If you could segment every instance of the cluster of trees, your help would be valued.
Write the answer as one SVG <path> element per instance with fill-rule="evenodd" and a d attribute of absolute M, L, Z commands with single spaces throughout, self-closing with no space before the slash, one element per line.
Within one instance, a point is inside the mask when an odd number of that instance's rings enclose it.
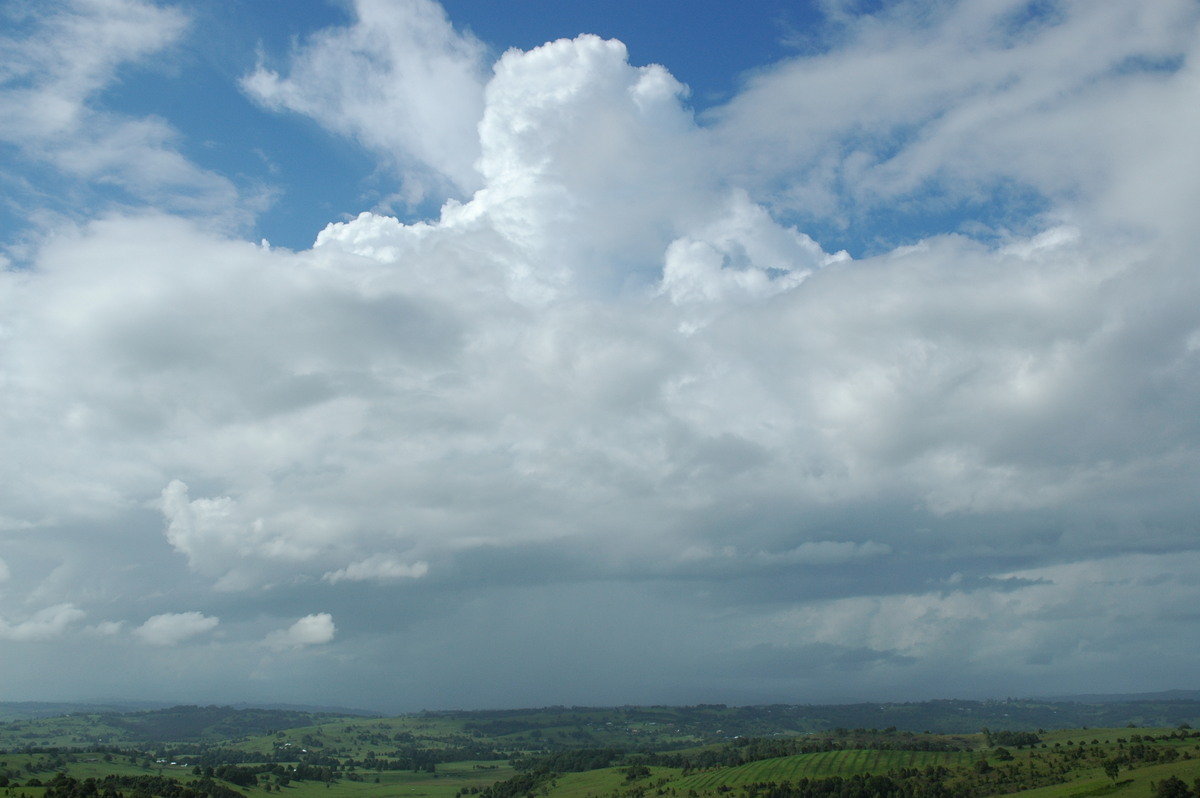
<path fill-rule="evenodd" d="M 292 780 L 331 783 L 337 780 L 337 771 L 334 767 L 304 763 L 291 766 L 275 763 L 265 763 L 248 767 L 230 764 L 214 766 L 204 766 L 196 765 L 192 770 L 192 774 L 207 779 L 219 779 L 243 787 L 251 787 L 259 785 L 260 777 L 266 774 L 277 786 L 287 786 Z"/>
<path fill-rule="evenodd" d="M 948 772 L 943 768 L 931 767 L 921 771 L 915 770 L 886 775 L 872 775 L 862 774 L 846 777 L 835 776 L 821 778 L 747 785 L 742 791 L 744 798 L 967 798 L 970 793 L 947 781 Z"/>
<path fill-rule="evenodd" d="M 481 736 L 498 737 L 526 733 L 534 731 L 540 731 L 544 725 L 542 721 L 495 719 L 497 720 L 475 721 L 468 722 L 463 725 L 464 731 Z"/>
<path fill-rule="evenodd" d="M 521 798 L 525 796 L 532 796 L 545 786 L 554 784 L 557 774 L 544 769 L 519 774 L 509 779 L 497 782 L 488 787 L 479 790 L 469 792 L 459 791 L 459 797 L 467 794 L 477 795 L 481 798 Z"/>
<path fill-rule="evenodd" d="M 136 798 L 146 798 L 151 795 L 160 798 L 244 798 L 241 793 L 205 777 L 185 785 L 174 778 L 147 775 L 133 776 L 120 776 L 112 775 L 99 779 L 91 778 L 80 780 L 60 773 L 44 785 L 44 798 L 125 798 L 126 790 Z"/>
<path fill-rule="evenodd" d="M 210 705 L 202 707 L 191 705 L 139 712 L 106 714 L 101 717 L 109 725 L 125 732 L 130 738 L 146 740 L 223 740 L 273 733 L 277 730 L 313 725 L 324 719 L 336 717 L 329 713 L 266 709 L 235 709 L 231 707 Z"/>
<path fill-rule="evenodd" d="M 1175 776 L 1170 776 L 1152 785 L 1153 794 L 1159 798 L 1194 798 L 1200 795 L 1200 778 L 1196 779 L 1191 789 L 1184 781 Z"/>
<path fill-rule="evenodd" d="M 360 761 L 349 757 L 341 761 L 343 768 L 352 768 L 356 767 L 377 772 L 402 770 L 435 773 L 437 764 L 478 760 L 490 761 L 505 759 L 510 754 L 466 740 L 465 744 L 436 748 L 423 748 L 414 743 L 380 754 L 369 750 Z"/>
<path fill-rule="evenodd" d="M 1002 730 L 994 732 L 985 727 L 981 730 L 988 746 L 1011 746 L 1019 748 L 1030 747 L 1040 744 L 1042 741 L 1040 736 L 1034 732 Z"/>
<path fill-rule="evenodd" d="M 626 751 L 616 748 L 587 748 L 554 752 L 549 754 L 520 756 L 510 759 L 510 764 L 519 772 L 530 772 L 540 770 L 559 773 L 572 772 L 581 772 L 609 767 L 616 761 L 624 757 Z"/>

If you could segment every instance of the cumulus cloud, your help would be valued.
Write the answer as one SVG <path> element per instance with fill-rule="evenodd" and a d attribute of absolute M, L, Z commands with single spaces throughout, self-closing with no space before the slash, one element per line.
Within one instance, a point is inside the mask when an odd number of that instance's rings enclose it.
<path fill-rule="evenodd" d="M 329 643 L 334 639 L 336 628 L 330 613 L 315 613 L 299 619 L 287 629 L 273 632 L 267 636 L 266 642 L 270 647 L 279 649 L 298 648 Z"/>
<path fill-rule="evenodd" d="M 219 625 L 219 618 L 207 616 L 200 612 L 193 612 L 159 614 L 148 619 L 140 626 L 133 630 L 133 634 L 145 643 L 156 646 L 174 646 L 186 640 L 211 631 Z"/>
<path fill-rule="evenodd" d="M 48 640 L 62 636 L 70 625 L 85 617 L 86 613 L 71 604 L 60 604 L 39 610 L 23 620 L 14 623 L 0 616 L 0 638 L 17 642 L 31 642 Z"/>
<path fill-rule="evenodd" d="M 1038 656 L 1060 657 L 1061 618 L 1086 613 L 1096 634 L 1123 610 L 1086 601 L 1113 584 L 1151 621 L 1141 642 L 1169 649 L 1177 599 L 1109 579 L 1120 556 L 1143 556 L 1146 575 L 1193 551 L 1200 444 L 1196 247 L 1190 141 L 1191 121 L 1196 18 L 1189 5 L 1073 5 L 1038 27 L 1001 25 L 1005 3 L 939 5 L 925 26 L 914 23 L 912 2 L 848 21 L 842 44 L 756 73 L 738 98 L 697 122 L 667 68 L 634 65 L 622 43 L 587 35 L 505 55 L 481 78 L 479 44 L 455 31 L 436 5 L 360 2 L 353 22 L 299 44 L 285 77 L 264 66 L 242 84 L 267 106 L 304 113 L 413 169 L 455 184 L 437 217 L 411 223 L 369 212 L 325 227 L 308 251 L 261 248 L 165 213 L 106 214 L 39 247 L 29 269 L 0 272 L 0 436 L 17 456 L 0 460 L 5 529 L 46 531 L 65 548 L 84 527 L 135 551 L 157 548 L 176 571 L 146 578 L 148 597 L 182 584 L 200 601 L 272 605 L 299 594 L 328 609 L 265 637 L 279 651 L 331 641 L 338 615 L 342 646 L 398 650 L 396 629 L 455 662 L 473 659 L 429 618 L 438 611 L 481 631 L 503 616 L 532 640 L 552 629 L 589 651 L 572 611 L 592 617 L 605 600 L 646 640 L 670 628 L 697 630 L 688 663 L 834 652 L 915 689 L 955 656 L 976 678 L 993 673 L 983 652 L 1023 649 L 1003 660 L 1026 677 Z M 819 216 L 830 230 L 894 201 L 970 203 L 1017 184 L 1044 203 L 1007 231 L 948 230 L 852 259 L 799 222 Z M 158 614 L 133 631 L 144 642 L 170 646 L 217 628 L 213 614 Z M 1140 164 L 1182 164 L 1158 175 L 1155 224 L 1137 199 L 1118 200 Z M 1131 106 L 1158 147 L 1108 133 Z M 1100 562 L 1104 576 L 1071 593 L 1072 575 Z M 64 629 L 78 611 L 66 603 L 43 628 Z M 380 602 L 369 628 L 353 601 Z M 1083 663 L 1085 644 L 1062 661 Z M 516 649 L 507 672 L 523 673 Z"/>
<path fill-rule="evenodd" d="M 187 557 L 191 566 L 208 575 L 221 577 L 217 585 L 227 589 L 246 587 L 246 577 L 239 565 L 245 557 L 303 559 L 312 553 L 297 542 L 289 542 L 286 536 L 271 535 L 263 518 L 248 518 L 230 497 L 190 499 L 187 486 L 179 480 L 174 480 L 163 490 L 160 507 L 168 520 L 166 537 L 174 548 Z"/>
<path fill-rule="evenodd" d="M 736 192 L 731 198 L 726 213 L 692 235 L 675 239 L 664 253 L 662 289 L 677 304 L 702 301 L 726 302 L 740 298 L 762 300 L 774 294 L 795 288 L 816 269 L 848 259 L 845 251 L 832 255 L 826 254 L 810 237 L 792 228 L 780 227 L 763 208 L 752 203 L 743 192 Z"/>
<path fill-rule="evenodd" d="M 1138 401 L 1122 342 L 1141 322 L 1120 309 L 1143 251 L 1059 229 L 993 250 L 961 237 L 942 237 L 865 262 L 827 253 L 810 237 L 775 220 L 764 206 L 701 175 L 692 159 L 711 150 L 681 102 L 682 88 L 660 67 L 633 67 L 620 43 L 585 36 L 503 56 L 487 89 L 480 133 L 484 187 L 467 204 L 449 203 L 438 220 L 409 225 L 371 214 L 326 228 L 312 253 L 273 251 L 212 238 L 169 219 L 107 220 L 45 249 L 36 275 L 10 280 L 10 317 L 44 331 L 69 311 L 73 338 L 89 341 L 89 351 L 50 350 L 60 363 L 36 362 L 49 381 L 69 365 L 76 394 L 68 401 L 64 383 L 47 383 L 43 409 L 88 430 L 120 429 L 150 455 L 139 472 L 101 467 L 80 481 L 112 485 L 113 472 L 140 486 L 159 473 L 167 540 L 196 570 L 226 589 L 247 589 L 306 572 L 329 583 L 412 579 L 479 548 L 520 546 L 647 526 L 687 538 L 690 513 L 736 505 L 748 494 L 801 508 L 908 497 L 936 515 L 1057 508 L 1100 495 L 1126 467 L 1134 480 L 1181 455 L 1158 428 L 1189 424 Z M 738 550 L 816 554 L 822 538 L 770 520 Z M 1155 319 L 1164 341 L 1192 332 L 1187 307 L 1177 303 Z M 112 262 L 141 287 L 133 298 L 107 275 L 84 269 L 83 253 Z M 1193 378 L 1190 360 L 1177 361 L 1156 384 L 1167 397 Z M 643 535 L 606 537 L 619 560 L 656 544 Z M 1085 402 L 1125 423 L 1097 430 L 1074 410 Z M 595 129 L 608 130 L 622 146 L 583 145 Z M 179 475 L 221 487 L 194 499 Z M 597 271 L 633 263 L 618 286 Z M 166 269 L 160 254 L 170 241 L 179 253 Z"/>

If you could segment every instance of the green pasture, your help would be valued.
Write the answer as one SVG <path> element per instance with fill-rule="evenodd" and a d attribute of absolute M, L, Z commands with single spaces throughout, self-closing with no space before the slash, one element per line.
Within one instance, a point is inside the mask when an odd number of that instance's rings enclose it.
<path fill-rule="evenodd" d="M 845 777 L 869 773 L 886 773 L 903 768 L 919 768 L 940 765 L 948 768 L 969 767 L 980 758 L 979 752 L 968 751 L 944 752 L 903 751 L 859 749 L 830 751 L 761 760 L 743 765 L 697 773 L 677 779 L 673 785 L 682 790 L 694 789 L 698 792 L 713 790 L 722 785 L 735 787 L 753 783 L 791 781 L 803 778 L 816 779 L 837 776 Z"/>
<path fill-rule="evenodd" d="M 4 798 L 44 798 L 45 789 L 41 787 L 25 787 L 8 787 L 0 791 Z"/>
<path fill-rule="evenodd" d="M 1044 743 L 1049 747 L 1056 743 L 1063 745 L 1070 743 L 1076 744 L 1083 743 L 1091 744 L 1091 740 L 1096 740 L 1101 744 L 1110 744 L 1115 745 L 1119 739 L 1127 740 L 1133 735 L 1160 737 L 1178 731 L 1173 728 L 1137 728 L 1128 727 L 1120 728 L 1074 729 L 1042 731 L 1039 735 Z"/>
<path fill-rule="evenodd" d="M 378 775 L 380 783 L 375 783 L 375 774 L 361 782 L 341 780 L 328 785 L 320 782 L 294 781 L 279 791 L 267 793 L 260 789 L 242 790 L 251 796 L 264 795 L 280 796 L 284 798 L 453 798 L 463 785 L 461 780 L 426 774 L 414 774 L 410 772 L 385 772 Z"/>
<path fill-rule="evenodd" d="M 401 717 L 397 718 L 339 718 L 315 725 L 293 728 L 240 741 L 230 746 L 239 750 L 262 755 L 266 761 L 278 747 L 288 747 L 294 754 L 305 750 L 311 753 L 336 752 L 336 757 L 362 759 L 369 750 L 382 757 L 388 751 L 415 743 L 423 748 L 435 748 L 453 744 L 469 737 L 463 730 L 463 721 L 450 718 Z"/>
<path fill-rule="evenodd" d="M 570 773 L 561 775 L 550 785 L 549 794 L 555 798 L 605 798 L 615 793 L 628 791 L 640 787 L 661 785 L 664 790 L 679 789 L 679 769 L 652 767 L 650 776 L 633 782 L 627 780 L 625 768 L 609 768 L 579 773 Z"/>
<path fill-rule="evenodd" d="M 1190 787 L 1200 775 L 1200 761 L 1192 760 L 1120 770 L 1115 784 L 1098 769 L 1078 772 L 1066 783 L 1013 793 L 1021 798 L 1088 798 L 1092 796 L 1152 796 L 1151 784 L 1173 775 L 1182 780 Z"/>
<path fill-rule="evenodd" d="M 0 750 L 11 750 L 30 747 L 73 747 L 78 748 L 106 744 L 121 744 L 128 740 L 126 732 L 105 722 L 104 715 L 70 715 L 55 718 L 11 721 L 0 725 Z"/>
<path fill-rule="evenodd" d="M 30 778 L 37 778 L 44 781 L 53 777 L 56 772 L 63 771 L 78 779 L 101 778 L 110 774 L 135 775 L 157 774 L 160 764 L 149 770 L 141 765 L 145 757 L 134 757 L 135 763 L 126 755 L 112 754 L 107 762 L 101 753 L 75 753 L 64 755 L 8 753 L 0 755 L 0 770 L 21 771 L 16 780 L 23 783 Z M 165 772 L 161 775 L 169 775 L 179 778 L 181 774 Z"/>

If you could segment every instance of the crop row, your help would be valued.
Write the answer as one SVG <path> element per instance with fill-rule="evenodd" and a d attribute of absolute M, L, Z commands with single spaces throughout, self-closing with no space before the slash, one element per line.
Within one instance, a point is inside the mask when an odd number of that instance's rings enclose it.
<path fill-rule="evenodd" d="M 854 749 L 822 752 L 762 760 L 735 767 L 693 774 L 678 781 L 679 787 L 700 791 L 713 790 L 723 785 L 736 786 L 753 783 L 795 781 L 802 778 L 846 777 L 866 773 L 885 773 L 903 768 L 924 768 L 928 766 L 941 765 L 952 768 L 971 764 L 978 755 L 971 752 L 932 752 Z"/>

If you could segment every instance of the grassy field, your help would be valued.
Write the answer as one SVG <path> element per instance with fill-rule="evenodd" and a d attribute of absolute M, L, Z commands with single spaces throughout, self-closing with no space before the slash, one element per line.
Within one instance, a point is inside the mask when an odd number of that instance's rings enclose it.
<path fill-rule="evenodd" d="M 741 765 L 686 773 L 679 768 L 651 767 L 649 774 L 633 781 L 627 775 L 627 767 L 614 767 L 583 773 L 561 775 L 546 787 L 549 798 L 639 798 L 649 795 L 697 798 L 739 797 L 752 785 L 773 784 L 869 774 L 890 774 L 940 767 L 950 772 L 947 782 L 969 786 L 975 795 L 1014 795 L 1031 798 L 1058 798 L 1111 795 L 1153 795 L 1152 785 L 1173 775 L 1191 786 L 1200 778 L 1200 745 L 1195 738 L 1163 739 L 1177 730 L 1167 729 L 1086 729 L 1047 734 L 1036 747 L 1006 751 L 999 746 L 984 748 L 982 734 L 975 740 L 978 750 L 939 752 L 867 749 L 840 750 L 765 759 Z M 1123 762 L 1115 782 L 1106 775 L 1101 761 L 1126 756 L 1139 744 L 1158 752 L 1174 752 L 1175 760 L 1163 763 Z M 1052 778 L 1056 783 L 1022 790 L 1021 783 Z"/>
<path fill-rule="evenodd" d="M 1190 786 L 1200 777 L 1200 760 L 1181 764 L 1155 765 L 1121 773 L 1115 784 L 1101 772 L 1081 773 L 1067 783 L 1024 791 L 1018 794 L 1023 798 L 1085 798 L 1089 796 L 1153 796 L 1151 785 L 1173 775 L 1179 778 Z"/>
<path fill-rule="evenodd" d="M 896 779 L 933 779 L 973 797 L 1008 794 L 1040 798 L 1101 795 L 1149 796 L 1153 785 L 1173 775 L 1191 787 L 1200 777 L 1200 739 L 1183 723 L 1180 728 L 1102 728 L 1037 731 L 1038 742 L 1030 747 L 989 745 L 985 734 L 939 735 L 883 729 L 842 729 L 812 734 L 777 732 L 771 737 L 734 739 L 715 723 L 706 731 L 686 724 L 672 708 L 568 709 L 503 713 L 441 713 L 388 718 L 286 712 L 231 716 L 215 708 L 177 709 L 143 718 L 85 715 L 0 723 L 0 738 L 6 747 L 0 754 L 0 798 L 46 798 L 41 786 L 60 773 L 80 782 L 109 777 L 165 776 L 203 790 L 205 768 L 217 776 L 223 763 L 248 773 L 252 786 L 224 785 L 249 798 L 559 798 L 756 798 L 757 785 L 876 775 Z M 547 772 L 531 787 L 505 792 L 504 783 L 519 773 L 510 760 L 537 772 L 539 757 L 570 750 L 611 748 L 614 766 L 581 772 Z M 185 729 L 189 738 L 145 743 L 147 729 Z M 1105 760 L 1120 761 L 1116 783 L 1104 771 Z"/>
<path fill-rule="evenodd" d="M 950 768 L 971 766 L 980 756 L 974 752 L 962 751 L 950 752 L 898 751 L 884 750 L 851 750 L 847 751 L 831 751 L 762 760 L 731 768 L 726 768 L 679 778 L 676 785 L 682 789 L 703 792 L 714 790 L 723 784 L 733 787 L 764 782 L 796 781 L 801 778 L 845 777 L 865 773 L 886 773 L 904 768 L 924 768 L 931 765 L 942 765 Z"/>

